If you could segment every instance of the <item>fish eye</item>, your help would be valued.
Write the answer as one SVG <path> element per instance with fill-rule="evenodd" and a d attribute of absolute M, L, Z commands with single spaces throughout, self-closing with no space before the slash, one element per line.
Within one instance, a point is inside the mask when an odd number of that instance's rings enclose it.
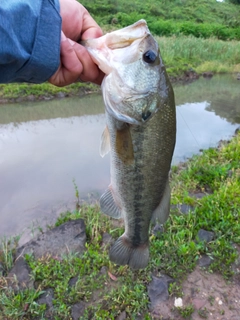
<path fill-rule="evenodd" d="M 157 57 L 156 53 L 154 51 L 150 50 L 149 50 L 143 54 L 143 59 L 145 62 L 150 64 L 155 62 L 155 61 Z"/>

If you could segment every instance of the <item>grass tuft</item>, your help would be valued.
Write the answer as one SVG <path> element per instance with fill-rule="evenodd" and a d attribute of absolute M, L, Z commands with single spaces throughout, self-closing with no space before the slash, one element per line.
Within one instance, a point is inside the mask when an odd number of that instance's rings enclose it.
<path fill-rule="evenodd" d="M 12 237 L 9 239 L 8 240 L 5 236 L 4 238 L 0 240 L 0 263 L 2 267 L 1 266 L 0 272 L 0 276 L 5 274 L 9 272 L 9 271 L 12 267 L 14 262 L 14 257 L 16 249 L 18 245 L 19 239 L 20 241 L 20 236 L 15 236 L 17 237 Z"/>

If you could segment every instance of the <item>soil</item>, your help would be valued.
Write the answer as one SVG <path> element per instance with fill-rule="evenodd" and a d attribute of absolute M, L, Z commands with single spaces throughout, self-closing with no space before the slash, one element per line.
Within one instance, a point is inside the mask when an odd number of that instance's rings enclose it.
<path fill-rule="evenodd" d="M 152 311 L 153 319 L 163 319 L 168 320 L 173 319 L 178 320 L 187 319 L 200 320 L 204 319 L 225 320 L 240 320 L 240 283 L 239 278 L 235 277 L 232 282 L 228 282 L 221 276 L 217 274 L 213 274 L 199 267 L 197 267 L 186 279 L 183 284 L 182 307 L 176 308 L 175 305 L 177 297 L 171 297 L 165 302 L 163 302 Z M 184 309 L 192 305 L 195 310 L 190 316 L 184 316 Z"/>

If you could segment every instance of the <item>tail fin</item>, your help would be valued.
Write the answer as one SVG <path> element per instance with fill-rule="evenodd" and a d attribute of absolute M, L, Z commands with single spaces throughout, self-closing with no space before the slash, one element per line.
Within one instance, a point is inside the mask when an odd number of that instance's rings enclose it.
<path fill-rule="evenodd" d="M 119 265 L 129 265 L 131 268 L 136 269 L 142 269 L 146 267 L 148 263 L 149 259 L 149 248 L 148 244 L 141 245 L 137 247 L 133 247 L 128 239 L 124 235 L 117 239 L 117 240 L 113 245 L 110 250 L 110 260 L 115 263 Z"/>

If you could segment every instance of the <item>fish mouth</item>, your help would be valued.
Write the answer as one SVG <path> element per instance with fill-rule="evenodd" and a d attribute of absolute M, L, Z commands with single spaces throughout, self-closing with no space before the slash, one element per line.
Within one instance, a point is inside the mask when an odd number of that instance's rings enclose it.
<path fill-rule="evenodd" d="M 145 38 L 150 32 L 147 26 L 147 24 L 145 20 L 141 19 L 132 25 L 116 31 L 106 35 L 106 43 L 107 47 L 113 50 L 116 49 L 124 48 L 131 45 L 134 41 Z"/>
<path fill-rule="evenodd" d="M 99 49 L 104 45 L 105 46 L 112 50 L 117 49 L 124 48 L 131 45 L 134 41 L 145 38 L 150 32 L 146 22 L 143 18 L 135 23 L 119 30 L 114 31 L 110 33 L 108 33 L 98 39 L 98 43 Z M 81 40 L 80 44 L 86 47 L 91 47 L 91 41 L 96 42 L 96 39 L 90 39 L 86 40 Z"/>

